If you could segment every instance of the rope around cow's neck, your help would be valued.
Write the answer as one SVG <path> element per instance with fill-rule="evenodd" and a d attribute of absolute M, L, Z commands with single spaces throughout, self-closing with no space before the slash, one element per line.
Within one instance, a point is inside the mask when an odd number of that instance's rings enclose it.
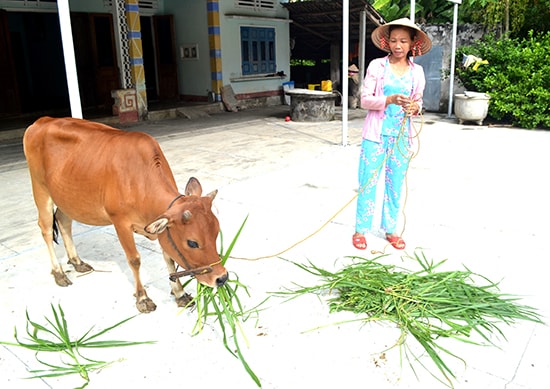
<path fill-rule="evenodd" d="M 170 203 L 167 208 L 168 209 L 170 209 L 175 202 L 179 199 L 183 197 L 185 197 L 185 195 L 184 194 L 180 194 L 174 198 Z"/>
<path fill-rule="evenodd" d="M 179 271 L 172 273 L 170 273 L 169 277 L 170 281 L 174 282 L 179 278 L 186 276 L 190 276 L 193 277 L 197 275 L 205 274 L 209 273 L 213 271 L 212 266 L 216 265 L 221 263 L 221 260 L 218 261 L 208 266 L 200 267 L 190 270 Z"/>

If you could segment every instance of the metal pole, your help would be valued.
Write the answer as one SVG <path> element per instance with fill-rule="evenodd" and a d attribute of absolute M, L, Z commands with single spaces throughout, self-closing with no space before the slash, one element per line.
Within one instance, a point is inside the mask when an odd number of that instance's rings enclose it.
<path fill-rule="evenodd" d="M 449 99 L 448 112 L 448 118 L 452 117 L 453 100 L 454 90 L 454 81 L 455 67 L 456 45 L 457 29 L 458 7 L 458 3 L 454 3 L 453 25 L 452 42 L 451 60 L 450 71 Z"/>
<path fill-rule="evenodd" d="M 414 24 L 415 20 L 415 0 L 410 0 L 410 19 Z M 413 63 L 414 61 L 414 56 L 410 57 L 410 59 Z"/>
<path fill-rule="evenodd" d="M 71 112 L 71 116 L 75 118 L 83 118 L 79 89 L 74 49 L 70 16 L 70 10 L 68 0 L 58 0 L 57 2 L 63 50 L 69 96 Z"/>
<path fill-rule="evenodd" d="M 360 42 L 359 49 L 359 88 L 361 88 L 363 82 L 365 71 L 365 60 L 366 38 L 366 11 L 362 10 L 360 14 L 360 31 L 359 38 Z"/>
<path fill-rule="evenodd" d="M 348 69 L 349 65 L 349 0 L 343 0 L 343 10 L 342 14 L 343 22 L 342 63 L 342 135 L 342 145 L 346 146 L 348 142 L 347 140 L 348 136 L 348 105 L 349 83 L 348 77 L 349 73 Z"/>

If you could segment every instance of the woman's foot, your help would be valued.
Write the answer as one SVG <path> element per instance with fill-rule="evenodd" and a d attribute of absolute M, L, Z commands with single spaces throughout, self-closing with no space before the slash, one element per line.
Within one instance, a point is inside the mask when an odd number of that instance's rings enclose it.
<path fill-rule="evenodd" d="M 360 250 L 365 250 L 367 247 L 366 239 L 364 235 L 360 233 L 355 233 L 353 236 L 353 243 L 354 247 Z"/>
<path fill-rule="evenodd" d="M 386 238 L 391 245 L 396 249 L 399 250 L 403 250 L 406 246 L 404 241 L 402 238 L 395 234 L 386 234 Z"/>

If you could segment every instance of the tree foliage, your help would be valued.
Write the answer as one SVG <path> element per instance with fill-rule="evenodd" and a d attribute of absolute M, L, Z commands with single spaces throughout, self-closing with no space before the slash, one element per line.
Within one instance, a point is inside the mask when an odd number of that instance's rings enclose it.
<path fill-rule="evenodd" d="M 550 31 L 550 0 L 463 0 L 458 9 L 458 18 L 460 23 L 480 23 L 490 28 L 501 27 L 504 33 L 509 33 L 515 37 L 527 37 L 530 30 L 539 31 Z M 435 24 L 452 23 L 454 4 L 448 0 L 415 0 L 415 22 L 420 23 Z M 408 17 L 410 13 L 410 0 L 371 0 L 371 3 L 382 15 L 388 21 L 403 17 Z"/>
<path fill-rule="evenodd" d="M 520 36 L 527 37 L 529 30 L 542 31 L 550 31 L 550 26 L 549 22 L 550 14 L 550 0 L 463 0 L 463 4 L 461 7 L 461 21 L 468 22 L 481 23 L 490 28 L 501 27 L 504 33 L 514 36 Z"/>
<path fill-rule="evenodd" d="M 527 38 L 510 38 L 496 39 L 492 36 L 488 36 L 470 46 L 458 47 L 456 64 L 461 64 L 463 54 L 476 56 L 488 61 L 488 65 L 480 65 L 476 72 L 470 68 L 464 69 L 459 65 L 456 70 L 456 75 L 462 83 L 468 90 L 487 93 L 492 96 L 488 114 L 495 119 L 513 123 L 524 128 L 550 128 L 550 67 L 550 32 L 535 34 L 531 32 Z"/>

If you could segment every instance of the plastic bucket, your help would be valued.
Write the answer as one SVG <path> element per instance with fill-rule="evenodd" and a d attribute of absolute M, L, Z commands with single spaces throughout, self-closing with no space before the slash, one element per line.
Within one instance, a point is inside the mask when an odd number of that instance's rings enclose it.
<path fill-rule="evenodd" d="M 330 80 L 323 80 L 321 83 L 321 90 L 323 91 L 332 92 L 332 81 Z"/>

